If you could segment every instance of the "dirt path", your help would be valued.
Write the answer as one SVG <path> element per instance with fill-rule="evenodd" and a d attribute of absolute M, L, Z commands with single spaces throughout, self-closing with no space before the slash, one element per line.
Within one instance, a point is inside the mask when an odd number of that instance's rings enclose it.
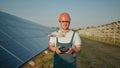
<path fill-rule="evenodd" d="M 95 41 L 90 40 L 83 38 L 82 39 L 82 49 L 80 53 L 78 54 L 77 55 L 77 61 L 78 59 L 77 64 L 77 68 L 120 68 L 120 47 L 114 46 L 107 44 L 102 43 Z"/>

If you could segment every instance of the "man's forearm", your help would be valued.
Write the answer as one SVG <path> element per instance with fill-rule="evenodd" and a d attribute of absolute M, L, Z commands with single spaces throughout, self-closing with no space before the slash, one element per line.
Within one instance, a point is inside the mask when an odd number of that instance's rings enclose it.
<path fill-rule="evenodd" d="M 49 47 L 50 50 L 54 52 L 56 51 L 56 47 L 54 46 L 55 47 L 51 46 L 53 47 Z"/>
<path fill-rule="evenodd" d="M 80 52 L 81 48 L 82 47 L 75 47 L 74 49 L 73 47 L 73 52 L 77 53 Z"/>
<path fill-rule="evenodd" d="M 74 48 L 73 47 L 73 52 L 77 53 L 80 52 L 80 49 Z"/>

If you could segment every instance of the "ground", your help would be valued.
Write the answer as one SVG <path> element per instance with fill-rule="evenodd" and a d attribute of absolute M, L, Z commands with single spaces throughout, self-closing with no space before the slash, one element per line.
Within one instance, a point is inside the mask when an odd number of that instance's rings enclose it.
<path fill-rule="evenodd" d="M 82 45 L 81 52 L 77 54 L 77 68 L 120 68 L 120 52 L 119 54 L 120 50 L 120 47 L 112 45 L 99 42 L 83 38 L 81 38 L 82 40 Z M 24 68 L 52 68 L 53 66 L 53 53 L 49 51 L 48 52 L 46 55 L 44 52 L 32 59 L 33 62 L 34 60 L 35 64 L 34 66 L 29 65 L 31 64 L 26 64 L 25 63 Z"/>

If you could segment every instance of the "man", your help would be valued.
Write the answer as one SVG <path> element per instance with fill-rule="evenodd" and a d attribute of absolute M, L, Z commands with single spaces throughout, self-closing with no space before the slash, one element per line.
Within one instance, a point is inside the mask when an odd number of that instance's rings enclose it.
<path fill-rule="evenodd" d="M 49 45 L 49 49 L 54 52 L 55 52 L 54 55 L 54 63 L 53 67 L 56 68 L 76 68 L 76 57 L 75 53 L 76 53 L 80 52 L 81 46 L 81 41 L 79 35 L 75 32 L 69 29 L 70 24 L 71 20 L 70 15 L 68 13 L 64 12 L 60 14 L 59 18 L 59 22 L 61 27 L 59 31 L 57 32 L 61 32 L 65 34 L 65 37 L 50 37 Z"/>

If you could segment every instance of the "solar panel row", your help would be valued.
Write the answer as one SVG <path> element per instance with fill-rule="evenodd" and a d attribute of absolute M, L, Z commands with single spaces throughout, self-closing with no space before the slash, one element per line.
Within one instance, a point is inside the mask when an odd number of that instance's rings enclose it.
<path fill-rule="evenodd" d="M 39 25 L 39 24 L 28 21 L 17 17 L 3 12 L 0 12 L 0 68 L 15 68 L 21 65 L 44 50 L 45 49 L 47 48 L 48 44 L 49 37 L 48 39 L 47 35 L 53 31 L 53 30 L 47 27 Z"/>

